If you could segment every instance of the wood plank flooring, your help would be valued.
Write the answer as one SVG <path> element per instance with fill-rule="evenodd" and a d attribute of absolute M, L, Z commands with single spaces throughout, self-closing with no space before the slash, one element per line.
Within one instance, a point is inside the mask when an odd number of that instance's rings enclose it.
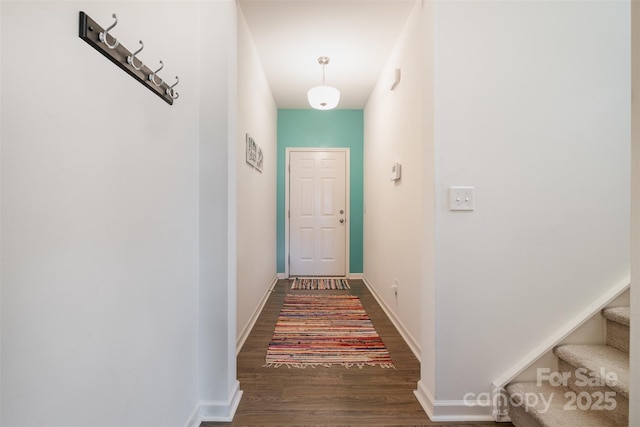
<path fill-rule="evenodd" d="M 419 363 L 389 319 L 361 280 L 349 280 L 351 290 L 326 291 L 291 291 L 289 280 L 280 280 L 276 285 L 257 322 L 238 356 L 238 378 L 244 395 L 232 423 L 203 423 L 200 427 L 228 426 L 444 426 L 509 427 L 511 423 L 434 423 L 429 420 L 413 393 L 420 377 Z M 347 368 L 342 366 L 299 369 L 286 367 L 274 368 L 263 368 L 267 349 L 284 299 L 287 293 L 312 294 L 350 294 L 358 296 L 391 355 L 396 369 L 386 369 L 372 366 Z"/>

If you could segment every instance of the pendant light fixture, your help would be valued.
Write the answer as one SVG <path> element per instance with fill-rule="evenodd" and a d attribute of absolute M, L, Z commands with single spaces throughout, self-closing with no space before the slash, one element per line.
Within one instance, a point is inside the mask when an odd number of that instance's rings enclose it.
<path fill-rule="evenodd" d="M 311 88 L 308 92 L 308 101 L 310 106 L 316 109 L 323 110 L 329 110 L 334 108 L 338 105 L 340 97 L 340 91 L 336 88 L 325 85 L 325 65 L 329 64 L 330 58 L 323 56 L 318 58 L 318 62 L 322 65 L 323 71 L 323 76 L 322 85 Z"/>

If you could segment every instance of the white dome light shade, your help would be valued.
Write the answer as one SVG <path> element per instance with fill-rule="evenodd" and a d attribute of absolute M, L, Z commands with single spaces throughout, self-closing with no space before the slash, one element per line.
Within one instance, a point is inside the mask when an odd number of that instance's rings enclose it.
<path fill-rule="evenodd" d="M 311 88 L 308 92 L 308 100 L 311 107 L 321 110 L 329 110 L 334 108 L 338 105 L 340 97 L 340 91 L 333 87 L 323 85 Z"/>

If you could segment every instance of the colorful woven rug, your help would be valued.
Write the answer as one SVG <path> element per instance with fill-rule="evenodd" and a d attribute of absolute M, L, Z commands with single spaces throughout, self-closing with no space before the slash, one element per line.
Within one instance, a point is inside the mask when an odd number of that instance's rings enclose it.
<path fill-rule="evenodd" d="M 272 339 L 267 350 L 265 367 L 278 367 L 283 366 L 301 368 L 320 366 L 342 365 L 346 367 L 357 366 L 361 368 L 366 365 L 394 368 L 389 353 L 374 327 L 357 296 L 347 295 L 287 295 L 281 310 Z"/>
<path fill-rule="evenodd" d="M 325 278 L 296 278 L 293 282 L 291 288 L 293 290 L 339 290 L 350 289 L 347 279 Z"/>

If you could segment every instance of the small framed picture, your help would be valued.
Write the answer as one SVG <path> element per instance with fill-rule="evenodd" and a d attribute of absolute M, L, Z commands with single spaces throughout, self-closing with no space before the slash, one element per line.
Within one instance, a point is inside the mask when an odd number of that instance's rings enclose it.
<path fill-rule="evenodd" d="M 264 158 L 263 157 L 263 153 L 262 148 L 258 146 L 257 149 L 257 155 L 255 168 L 261 173 L 262 173 L 263 169 L 263 162 Z"/>
<path fill-rule="evenodd" d="M 246 162 L 252 166 L 256 168 L 257 158 L 257 146 L 255 142 L 251 136 L 247 132 L 246 137 Z"/>

